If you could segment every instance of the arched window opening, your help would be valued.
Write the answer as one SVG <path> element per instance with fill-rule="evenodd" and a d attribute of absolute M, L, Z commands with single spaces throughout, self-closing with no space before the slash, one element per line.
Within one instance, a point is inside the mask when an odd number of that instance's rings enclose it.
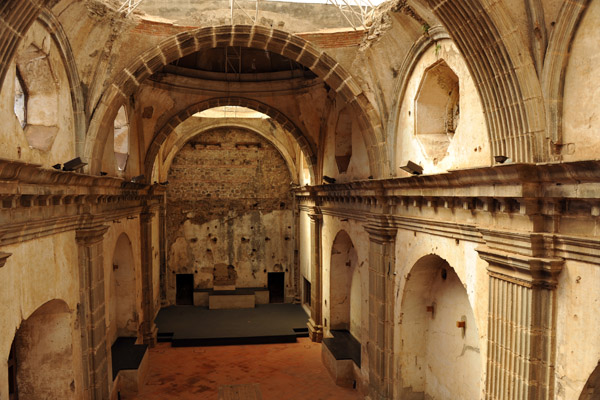
<path fill-rule="evenodd" d="M 20 52 L 16 58 L 17 71 L 15 83 L 14 111 L 24 130 L 25 137 L 32 148 L 44 151 L 50 150 L 59 131 L 59 82 L 49 56 L 51 47 L 51 39 L 47 37 L 39 44 L 31 44 Z"/>
<path fill-rule="evenodd" d="M 195 114 L 195 116 L 199 117 L 208 118 L 233 118 L 270 119 L 270 117 L 263 113 L 246 107 L 240 106 L 221 106 L 208 109 Z"/>
<path fill-rule="evenodd" d="M 25 89 L 25 85 L 21 76 L 17 68 L 16 70 L 15 77 L 14 109 L 14 112 L 18 119 L 22 128 L 24 129 L 27 123 L 27 93 Z"/>
<path fill-rule="evenodd" d="M 449 146 L 458 126 L 460 114 L 459 101 L 459 79 L 445 61 L 441 60 L 426 70 L 423 76 L 415 101 L 415 129 L 416 135 L 427 156 L 436 164 L 445 157 Z"/>
<path fill-rule="evenodd" d="M 125 170 L 129 153 L 129 123 L 126 111 L 124 106 L 121 106 L 114 120 L 114 152 L 118 171 L 123 171 Z"/>

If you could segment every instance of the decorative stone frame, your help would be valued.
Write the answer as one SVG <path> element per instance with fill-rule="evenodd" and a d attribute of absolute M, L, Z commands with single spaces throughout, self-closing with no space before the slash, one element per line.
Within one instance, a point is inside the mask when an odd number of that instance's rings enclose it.
<path fill-rule="evenodd" d="M 33 148 L 43 151 L 50 150 L 59 131 L 59 86 L 58 79 L 52 67 L 49 55 L 52 44 L 50 36 L 46 36 L 41 43 L 41 47 L 33 43 L 16 55 L 16 73 L 19 80 L 20 76 L 23 91 L 26 95 L 24 114 L 28 117 L 20 122 L 29 145 Z"/>
<path fill-rule="evenodd" d="M 459 78 L 443 59 L 426 69 L 421 80 L 415 99 L 415 134 L 425 153 L 436 164 L 445 157 L 459 122 L 460 108 Z"/>

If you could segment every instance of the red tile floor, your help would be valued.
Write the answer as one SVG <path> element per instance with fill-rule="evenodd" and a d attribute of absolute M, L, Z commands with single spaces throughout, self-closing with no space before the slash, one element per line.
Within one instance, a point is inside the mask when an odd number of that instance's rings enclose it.
<path fill-rule="evenodd" d="M 195 399 L 218 400 L 218 389 L 220 385 L 259 384 L 263 400 L 352 400 L 364 398 L 358 391 L 336 386 L 321 361 L 321 344 L 311 342 L 308 338 L 300 338 L 297 343 L 282 344 L 172 348 L 169 343 L 160 343 L 149 351 L 150 366 L 148 377 L 142 390 L 134 399 L 144 400 Z"/>

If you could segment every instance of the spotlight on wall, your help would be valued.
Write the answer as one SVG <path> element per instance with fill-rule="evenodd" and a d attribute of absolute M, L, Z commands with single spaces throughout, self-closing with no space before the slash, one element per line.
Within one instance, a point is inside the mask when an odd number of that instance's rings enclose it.
<path fill-rule="evenodd" d="M 59 163 L 54 165 L 51 167 L 58 170 L 60 170 L 62 166 L 63 165 Z"/>
<path fill-rule="evenodd" d="M 497 155 L 493 157 L 495 158 L 493 159 L 497 162 L 496 163 L 502 164 L 506 162 L 506 161 L 510 158 L 504 155 Z"/>
<path fill-rule="evenodd" d="M 405 166 L 401 166 L 400 168 L 405 171 L 413 175 L 419 175 L 423 173 L 423 167 L 409 160 Z"/>
<path fill-rule="evenodd" d="M 145 175 L 141 174 L 143 175 L 136 176 L 132 178 L 131 177 L 131 182 L 135 183 L 139 183 L 145 180 Z"/>
<path fill-rule="evenodd" d="M 329 184 L 334 184 L 336 181 L 336 179 L 325 175 L 324 174 L 323 179 L 324 181 Z"/>
<path fill-rule="evenodd" d="M 63 171 L 75 171 L 79 169 L 84 167 L 88 163 L 83 162 L 80 157 L 77 157 L 63 164 Z"/>

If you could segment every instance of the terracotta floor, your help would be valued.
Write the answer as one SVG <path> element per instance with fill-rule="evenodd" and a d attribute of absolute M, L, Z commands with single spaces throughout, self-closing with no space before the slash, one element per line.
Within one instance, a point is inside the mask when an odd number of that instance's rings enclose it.
<path fill-rule="evenodd" d="M 150 351 L 150 369 L 146 383 L 143 389 L 135 399 L 144 400 L 195 399 L 218 400 L 218 386 L 259 383 L 263 400 L 351 400 L 363 398 L 357 391 L 336 386 L 321 362 L 321 345 L 312 342 L 307 338 L 300 338 L 297 343 L 284 344 L 172 348 L 169 343 L 160 343 Z"/>

